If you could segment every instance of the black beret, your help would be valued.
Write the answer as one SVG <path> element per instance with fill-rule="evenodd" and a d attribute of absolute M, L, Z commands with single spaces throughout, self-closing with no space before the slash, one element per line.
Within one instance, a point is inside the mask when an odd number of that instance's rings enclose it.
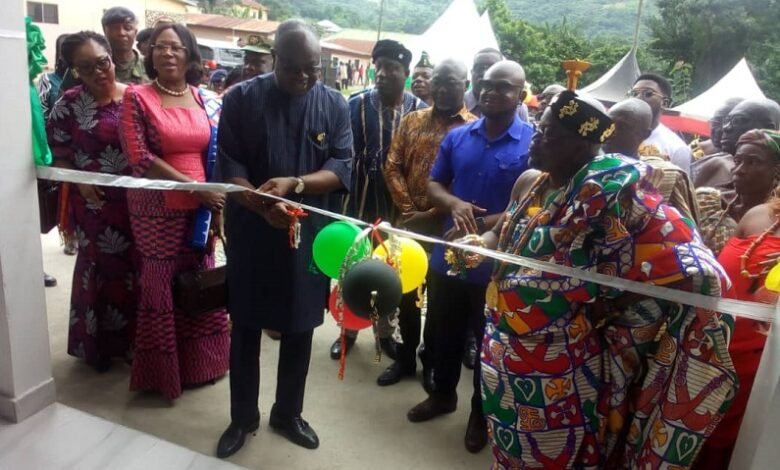
<path fill-rule="evenodd" d="M 134 12 L 127 8 L 119 6 L 120 7 L 113 7 L 105 11 L 102 17 L 101 22 L 102 26 L 108 26 L 110 25 L 128 22 L 135 23 L 137 20 Z"/>
<path fill-rule="evenodd" d="M 400 43 L 396 41 L 387 39 L 384 39 L 377 42 L 374 47 L 372 53 L 372 60 L 375 61 L 381 57 L 399 62 L 407 69 L 409 68 L 412 58 L 412 53 Z"/>
<path fill-rule="evenodd" d="M 603 143 L 612 135 L 615 126 L 611 118 L 602 111 L 581 98 L 574 91 L 566 90 L 557 95 L 550 105 L 550 109 L 554 117 L 565 127 L 589 141 L 596 143 Z"/>

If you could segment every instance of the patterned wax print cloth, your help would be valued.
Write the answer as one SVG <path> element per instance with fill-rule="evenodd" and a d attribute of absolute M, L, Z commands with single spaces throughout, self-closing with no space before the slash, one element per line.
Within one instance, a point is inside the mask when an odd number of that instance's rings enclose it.
<path fill-rule="evenodd" d="M 502 264 L 497 266 L 487 292 L 488 318 L 482 349 L 483 406 L 493 444 L 494 469 L 622 468 L 667 469 L 689 467 L 726 410 L 736 388 L 736 377 L 726 344 L 726 327 L 715 312 L 650 298 L 623 297 L 625 305 L 619 309 L 621 292 L 592 283 Z M 718 297 L 726 276 L 689 221 L 665 204 L 646 180 L 651 167 L 620 155 L 596 156 L 566 186 L 551 193 L 543 202 L 536 201 L 544 174 L 526 198 L 511 207 L 498 250 L 561 265 Z"/>

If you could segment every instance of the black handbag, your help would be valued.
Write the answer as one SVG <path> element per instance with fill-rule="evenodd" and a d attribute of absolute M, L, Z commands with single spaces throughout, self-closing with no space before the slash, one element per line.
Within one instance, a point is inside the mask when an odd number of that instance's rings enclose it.
<path fill-rule="evenodd" d="M 173 298 L 175 307 L 186 315 L 193 317 L 215 312 L 226 308 L 227 293 L 226 284 L 226 265 L 212 269 L 189 271 L 177 274 L 173 280 Z"/>
<path fill-rule="evenodd" d="M 60 183 L 45 180 L 37 180 L 38 193 L 39 211 L 41 234 L 48 234 L 52 229 L 58 225 L 60 188 Z"/>

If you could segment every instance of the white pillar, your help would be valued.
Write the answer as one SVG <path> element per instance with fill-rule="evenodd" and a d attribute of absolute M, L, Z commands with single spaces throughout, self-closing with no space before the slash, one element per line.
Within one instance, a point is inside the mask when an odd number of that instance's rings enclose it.
<path fill-rule="evenodd" d="M 777 444 L 777 438 L 780 434 L 780 325 L 776 323 L 780 315 L 780 301 L 776 309 L 775 323 L 770 327 L 770 332 L 765 345 L 745 413 L 729 468 L 735 470 L 777 468 L 777 464 L 780 460 L 780 448 Z"/>
<path fill-rule="evenodd" d="M 0 18 L 0 57 L 4 66 L 3 85 L 0 93 L 3 110 L 0 114 L 0 147 L 2 155 L 2 167 L 0 171 L 0 417 L 17 423 L 55 401 L 55 393 L 51 370 L 45 300 L 42 273 L 42 260 L 35 172 L 32 157 L 31 125 L 26 44 L 24 24 L 24 1 L 3 2 L 4 10 Z"/>

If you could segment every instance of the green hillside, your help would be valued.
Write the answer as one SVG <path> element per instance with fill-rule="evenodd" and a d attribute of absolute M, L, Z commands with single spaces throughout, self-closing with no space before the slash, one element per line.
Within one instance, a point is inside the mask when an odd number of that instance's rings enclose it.
<path fill-rule="evenodd" d="M 568 23 L 576 25 L 589 35 L 617 35 L 632 37 L 635 25 L 635 17 L 638 0 L 507 0 L 510 9 L 516 17 L 536 24 L 560 23 L 565 17 Z M 318 20 L 328 19 L 345 28 L 377 29 L 379 14 L 379 0 L 263 0 L 271 10 L 272 19 L 281 19 L 293 16 L 298 16 Z M 383 30 L 418 34 L 424 32 L 449 4 L 451 0 L 385 0 L 385 11 L 383 21 Z M 645 18 L 652 14 L 654 0 L 646 0 Z"/>

